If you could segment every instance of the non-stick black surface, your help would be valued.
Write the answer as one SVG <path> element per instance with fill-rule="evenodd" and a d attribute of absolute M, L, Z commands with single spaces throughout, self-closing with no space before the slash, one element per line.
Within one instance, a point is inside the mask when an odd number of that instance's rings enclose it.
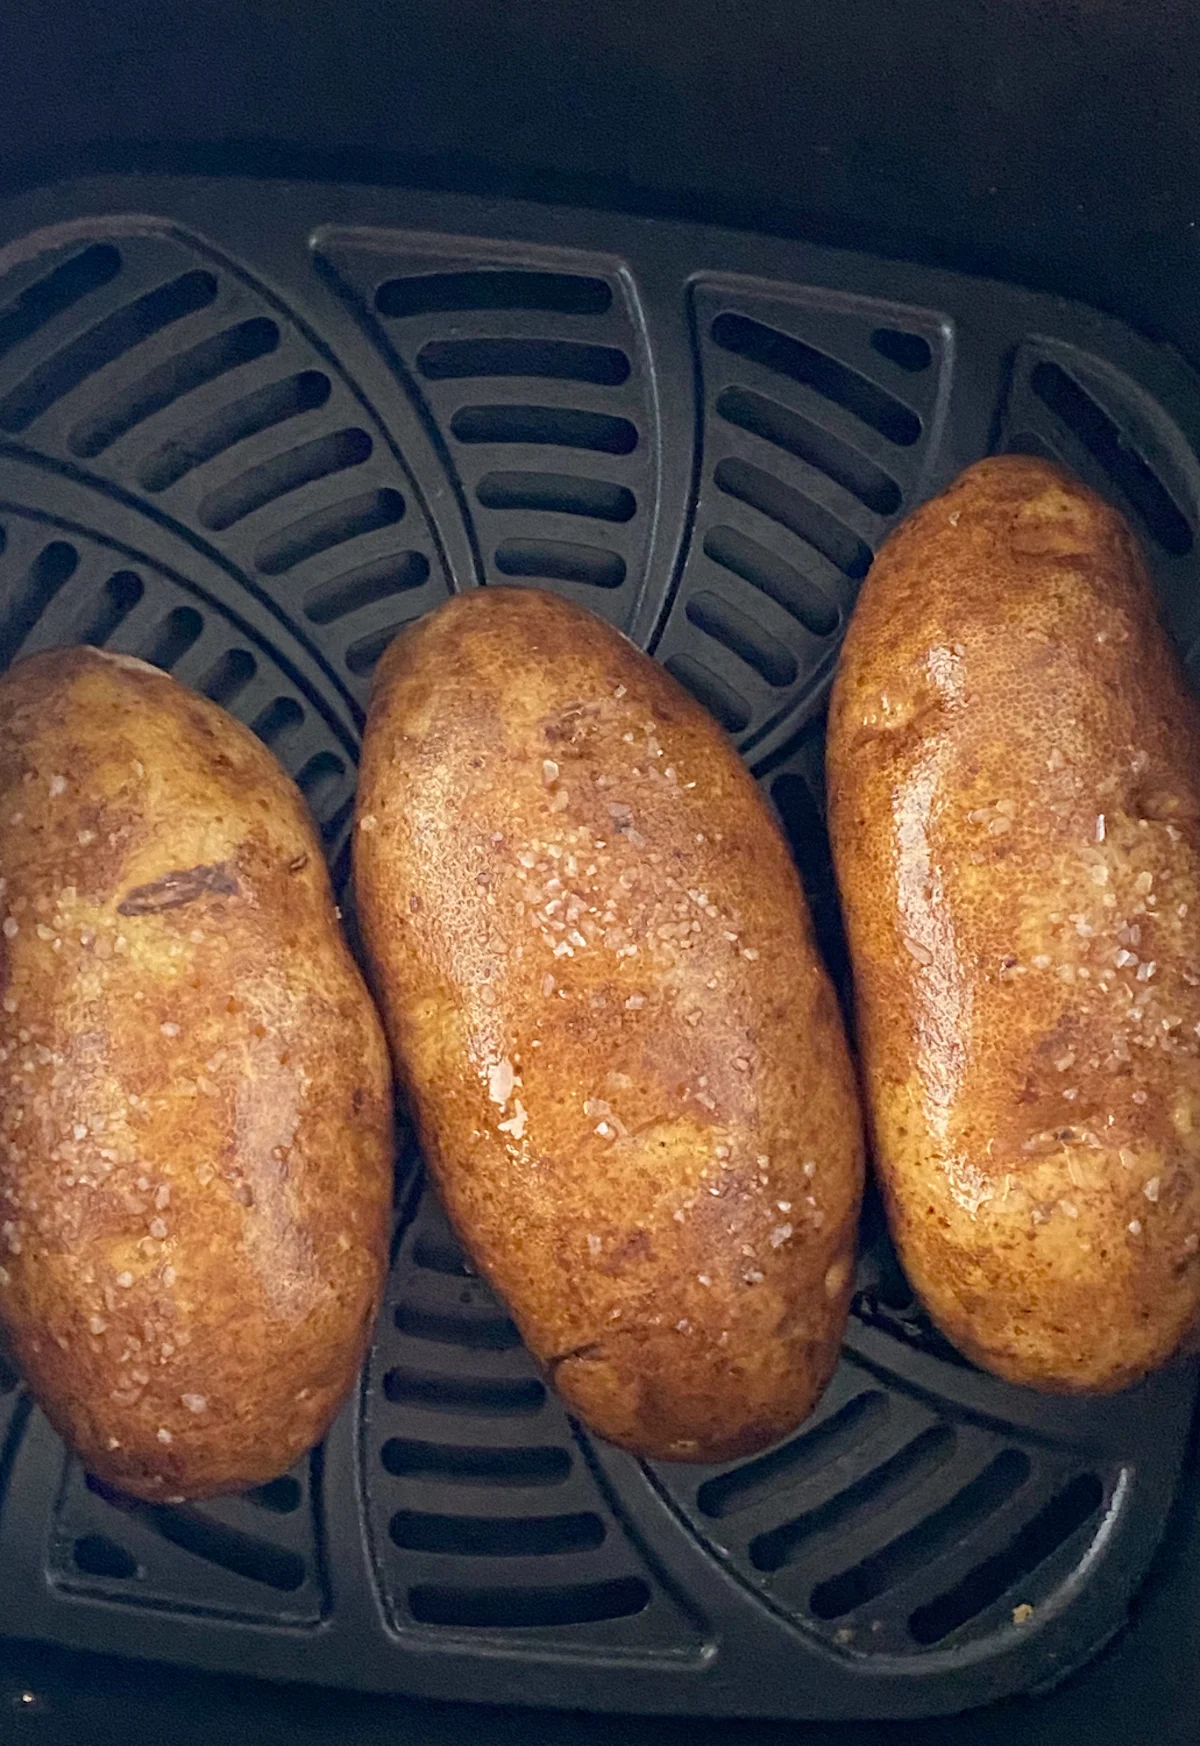
<path fill-rule="evenodd" d="M 0 215 L 0 658 L 83 639 L 152 659 L 249 721 L 301 782 L 342 877 L 356 754 L 373 665 L 397 628 L 456 589 L 522 579 L 581 599 L 651 650 L 723 721 L 781 813 L 836 968 L 840 946 L 821 816 L 821 712 L 842 629 L 876 547 L 894 522 L 971 459 L 1000 448 L 1056 454 L 1127 512 L 1145 543 L 1171 629 L 1189 654 L 1200 636 L 1195 531 L 1200 524 L 1200 385 L 1173 356 L 1085 309 L 989 284 L 819 249 L 662 223 L 358 189 L 130 179 L 61 186 L 10 204 Z M 142 1506 L 99 1492 L 65 1453 L 13 1377 L 1 1401 L 0 1633 L 214 1669 L 378 1690 L 603 1709 L 835 1718 L 933 1714 L 1049 1683 L 1087 1659 L 1121 1624 L 1167 1519 L 1195 1394 L 1194 1369 L 1181 1365 L 1115 1401 L 1055 1400 L 1012 1389 L 964 1364 L 921 1316 L 870 1206 L 853 1317 L 842 1366 L 818 1412 L 781 1448 L 719 1470 L 641 1464 L 586 1437 L 546 1389 L 502 1310 L 467 1268 L 409 1152 L 401 1162 L 395 1261 L 361 1391 L 311 1462 L 256 1494 L 188 1508 Z"/>

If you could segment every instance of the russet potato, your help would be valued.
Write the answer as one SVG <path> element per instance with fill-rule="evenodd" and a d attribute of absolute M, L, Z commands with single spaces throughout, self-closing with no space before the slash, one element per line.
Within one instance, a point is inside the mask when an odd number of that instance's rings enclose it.
<path fill-rule="evenodd" d="M 832 838 L 851 951 L 874 1154 L 902 1261 L 923 1300 L 948 1337 L 976 1361 L 1015 1382 L 1055 1390 L 1113 1390 L 1141 1378 L 1193 1336 L 1200 1304 L 1200 709 L 1156 615 L 1156 599 L 1124 519 L 1058 467 L 1015 455 L 979 463 L 897 529 L 876 558 L 850 627 L 833 696 L 827 760 Z"/>
<path fill-rule="evenodd" d="M 750 1452 L 789 1432 L 817 1400 L 836 1362 L 851 1286 L 862 1169 L 859 1111 L 836 999 L 814 945 L 805 903 L 789 853 L 751 778 L 717 725 L 662 669 L 594 615 L 535 589 L 491 588 L 456 598 L 399 636 L 380 663 L 366 731 L 355 837 L 357 905 L 390 1036 L 433 1175 L 457 1231 L 569 1405 L 599 1433 L 647 1457 L 715 1461 Z"/>
<path fill-rule="evenodd" d="M 339 931 L 319 843 L 298 791 L 252 734 L 214 705 L 139 661 L 82 648 L 53 650 L 17 663 L 0 682 L 0 1322 L 24 1377 L 55 1427 L 100 1479 L 126 1492 L 159 1501 L 237 1489 L 274 1478 L 322 1435 L 357 1373 L 383 1283 L 392 1185 L 390 1080 L 383 1032 Z"/>

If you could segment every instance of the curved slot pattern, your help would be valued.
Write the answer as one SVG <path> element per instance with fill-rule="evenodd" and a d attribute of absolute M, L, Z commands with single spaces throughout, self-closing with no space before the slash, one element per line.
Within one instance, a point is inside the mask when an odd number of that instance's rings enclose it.
<path fill-rule="evenodd" d="M 761 468 L 736 458 L 721 460 L 714 471 L 714 481 L 720 491 L 753 508 L 804 540 L 851 580 L 860 581 L 867 573 L 873 557 L 870 548 L 825 508 Z"/>
<path fill-rule="evenodd" d="M 150 292 L 106 318 L 31 372 L 0 404 L 0 428 L 13 435 L 23 432 L 42 414 L 93 375 L 163 329 L 211 304 L 217 295 L 217 281 L 210 272 L 195 269 Z"/>
<path fill-rule="evenodd" d="M 928 369 L 932 361 L 932 349 L 928 341 L 917 333 L 891 328 L 878 328 L 872 332 L 870 344 L 879 354 L 907 372 L 915 374 Z"/>
<path fill-rule="evenodd" d="M 324 835 L 328 838 L 338 814 L 333 809 L 343 792 L 346 769 L 345 762 L 333 752 L 326 749 L 312 755 L 296 774 L 295 780 Z"/>
<path fill-rule="evenodd" d="M 480 268 L 468 271 L 432 273 L 390 279 L 379 286 L 375 295 L 375 308 L 383 317 L 400 318 L 437 312 L 500 310 L 518 310 L 565 314 L 603 314 L 612 306 L 612 290 L 605 281 L 591 276 L 524 270 Z"/>
<path fill-rule="evenodd" d="M 637 511 L 635 494 L 626 487 L 605 481 L 552 473 L 498 471 L 485 474 L 476 487 L 476 497 L 484 508 L 539 511 L 588 517 L 618 524 L 629 522 Z"/>
<path fill-rule="evenodd" d="M 317 438 L 251 469 L 227 485 L 207 495 L 200 503 L 198 513 L 201 524 L 213 531 L 222 532 L 281 497 L 337 473 L 363 464 L 370 456 L 374 447 L 367 431 L 351 427 Z"/>
<path fill-rule="evenodd" d="M 664 664 L 669 672 L 707 708 L 728 732 L 736 733 L 744 729 L 750 718 L 749 706 L 722 679 L 704 664 L 685 653 L 671 655 Z"/>
<path fill-rule="evenodd" d="M 867 1390 L 855 1396 L 810 1431 L 791 1439 L 784 1445 L 702 1484 L 697 1494 L 698 1507 L 709 1517 L 719 1518 L 761 1502 L 780 1491 L 797 1486 L 858 1447 L 865 1438 L 876 1433 L 886 1422 L 890 1410 L 887 1397 L 880 1390 Z"/>
<path fill-rule="evenodd" d="M 754 620 L 711 592 L 703 592 L 690 597 L 685 610 L 688 620 L 755 669 L 768 684 L 777 687 L 793 684 L 798 674 L 797 662 L 789 650 Z"/>
<path fill-rule="evenodd" d="M 393 1515 L 388 1530 L 393 1543 L 401 1549 L 463 1557 L 527 1557 L 571 1553 L 597 1549 L 604 1541 L 605 1529 L 602 1519 L 591 1511 L 553 1516 L 511 1517 L 459 1516 L 403 1510 Z"/>
<path fill-rule="evenodd" d="M 559 580 L 607 589 L 619 587 L 626 575 L 625 561 L 619 554 L 580 544 L 556 541 L 509 541 L 498 547 L 494 556 L 495 567 L 505 576 Z"/>
<path fill-rule="evenodd" d="M 1030 377 L 1031 391 L 1067 426 L 1136 510 L 1152 537 L 1166 552 L 1180 557 L 1193 550 L 1194 536 L 1189 522 L 1144 457 L 1131 445 L 1114 420 L 1077 381 L 1056 363 L 1044 360 L 1035 365 Z"/>
<path fill-rule="evenodd" d="M 405 514 L 405 502 L 400 493 L 390 487 L 369 492 L 302 517 L 260 544 L 255 556 L 256 567 L 266 575 L 278 575 L 323 552 L 365 534 L 398 523 Z"/>
<path fill-rule="evenodd" d="M 919 1524 L 847 1570 L 817 1585 L 810 1598 L 810 1610 L 819 1619 L 839 1618 L 892 1589 L 969 1534 L 1012 1497 L 1030 1475 L 1030 1461 L 1023 1451 L 1009 1447 L 996 1456 L 985 1468 L 941 1508 L 923 1519 Z"/>
<path fill-rule="evenodd" d="M 598 1583 L 531 1588 L 484 1588 L 421 1584 L 409 1591 L 409 1610 L 418 1623 L 479 1628 L 530 1628 L 594 1623 L 632 1616 L 644 1611 L 652 1598 L 648 1585 L 638 1577 L 621 1577 Z"/>
<path fill-rule="evenodd" d="M 203 1511 L 202 1507 L 151 1504 L 120 1494 L 88 1475 L 86 1489 L 178 1548 L 246 1580 L 284 1592 L 294 1592 L 304 1584 L 307 1572 L 304 1559 L 297 1553 L 230 1526 Z"/>
<path fill-rule="evenodd" d="M 405 621 L 397 621 L 366 635 L 349 645 L 345 654 L 345 664 L 350 672 L 360 678 L 367 676 L 372 670 L 397 633 L 403 628 Z"/>
<path fill-rule="evenodd" d="M 305 597 L 303 609 L 310 622 L 323 625 L 332 623 L 350 613 L 387 598 L 421 587 L 430 577 L 430 565 L 426 555 L 417 551 L 406 551 L 360 567 L 315 588 Z"/>
<path fill-rule="evenodd" d="M 566 1450 L 551 1445 L 508 1448 L 467 1445 L 434 1444 L 395 1436 L 384 1443 L 379 1454 L 385 1470 L 394 1476 L 415 1477 L 450 1483 L 475 1485 L 481 1482 L 519 1487 L 559 1485 L 565 1481 L 571 1472 L 571 1458 Z"/>
<path fill-rule="evenodd" d="M 169 407 L 190 392 L 274 351 L 280 342 L 279 329 L 274 321 L 262 317 L 248 320 L 177 355 L 113 398 L 104 411 L 78 423 L 68 436 L 67 447 L 79 458 L 95 458 L 139 424 Z"/>
<path fill-rule="evenodd" d="M 417 1237 L 412 1254 L 414 1265 L 420 1269 L 454 1277 L 472 1277 L 473 1273 L 460 1248 L 452 1239 L 425 1231 Z"/>
<path fill-rule="evenodd" d="M 241 1532 L 196 1511 L 165 1506 L 147 1506 L 147 1515 L 163 1538 L 197 1557 L 220 1566 L 248 1580 L 290 1593 L 302 1586 L 306 1574 L 304 1560 L 297 1554 Z"/>
<path fill-rule="evenodd" d="M 331 394 L 331 381 L 322 371 L 306 370 L 257 390 L 225 406 L 211 418 L 172 438 L 143 461 L 137 476 L 143 488 L 156 494 L 174 485 L 194 470 L 247 438 L 324 405 Z"/>
<path fill-rule="evenodd" d="M 131 1579 L 139 1575 L 137 1561 L 128 1550 L 107 1536 L 100 1534 L 92 1534 L 76 1539 L 72 1548 L 72 1559 L 76 1568 L 84 1574 L 122 1581 Z"/>
<path fill-rule="evenodd" d="M 10 595 L 0 626 L 0 661 L 7 663 L 12 659 L 59 591 L 75 572 L 79 562 L 79 555 L 74 545 L 56 539 L 43 547 L 31 564 L 24 580 Z"/>
<path fill-rule="evenodd" d="M 278 696 L 267 706 L 251 724 L 252 730 L 265 745 L 273 750 L 280 740 L 300 726 L 304 718 L 304 710 L 291 697 Z"/>
<path fill-rule="evenodd" d="M 99 603 L 80 637 L 81 642 L 100 647 L 107 642 L 142 599 L 144 592 L 143 580 L 132 570 L 120 570 L 108 577 L 103 586 Z"/>
<path fill-rule="evenodd" d="M 1095 1516 L 1103 1503 L 1104 1489 L 1098 1476 L 1091 1472 L 1078 1475 L 1060 1491 L 1024 1526 L 1002 1552 L 975 1567 L 957 1587 L 911 1613 L 909 1632 L 921 1646 L 936 1644 L 1000 1599 L 1014 1584 L 1027 1578 L 1074 1534 Z"/>
<path fill-rule="evenodd" d="M 37 333 L 53 319 L 114 279 L 122 266 L 121 255 L 115 246 L 106 243 L 90 245 L 26 288 L 13 303 L 0 311 L 0 358 Z"/>
<path fill-rule="evenodd" d="M 772 1573 L 796 1558 L 798 1552 L 813 1536 L 852 1523 L 856 1517 L 881 1512 L 925 1480 L 953 1455 L 956 1440 L 952 1426 L 936 1425 L 927 1428 L 887 1460 L 813 1510 L 756 1537 L 750 1542 L 749 1557 L 756 1569 Z"/>
<path fill-rule="evenodd" d="M 417 369 L 428 380 L 456 379 L 489 376 L 512 377 L 540 377 L 609 386 L 622 385 L 630 375 L 630 361 L 619 348 L 570 340 L 533 339 L 496 337 L 427 342 L 417 354 Z"/>
<path fill-rule="evenodd" d="M 806 387 L 845 410 L 898 446 L 912 446 L 920 438 L 922 427 L 917 414 L 858 371 L 801 340 L 741 314 L 726 312 L 716 317 L 711 326 L 712 341 L 723 350 L 745 358 Z"/>
<path fill-rule="evenodd" d="M 890 516 L 900 508 L 901 494 L 898 484 L 871 460 L 802 414 L 755 391 L 733 387 L 725 389 L 716 400 L 716 411 L 725 421 L 793 455 L 826 475 L 878 515 Z"/>
<path fill-rule="evenodd" d="M 286 1475 L 252 1489 L 243 1494 L 248 1501 L 274 1514 L 292 1514 L 299 1508 L 303 1500 L 303 1489 L 294 1477 Z"/>
<path fill-rule="evenodd" d="M 458 1314 L 434 1311 L 404 1303 L 395 1309 L 395 1325 L 399 1331 L 419 1339 L 456 1345 L 471 1349 L 500 1351 L 509 1350 L 520 1345 L 520 1336 L 514 1324 L 499 1311 L 485 1308 Z"/>
<path fill-rule="evenodd" d="M 639 442 L 636 428 L 628 419 L 610 414 L 546 406 L 497 404 L 464 406 L 454 413 L 449 424 L 453 435 L 463 443 L 552 445 L 618 455 L 631 454 Z"/>
<path fill-rule="evenodd" d="M 169 673 L 201 636 L 204 624 L 201 614 L 192 607 L 177 607 L 165 616 L 154 631 L 148 644 L 142 652 L 142 658 Z"/>
<path fill-rule="evenodd" d="M 821 590 L 798 570 L 766 547 L 732 527 L 717 525 L 706 534 L 703 544 L 704 553 L 714 562 L 765 594 L 792 615 L 814 636 L 827 636 L 837 628 L 839 612 Z"/>
<path fill-rule="evenodd" d="M 487 1417 L 531 1416 L 541 1411 L 546 1401 L 546 1387 L 536 1378 L 458 1377 L 432 1371 L 427 1372 L 398 1365 L 385 1372 L 382 1391 L 388 1401 L 451 1414 L 462 1413 Z"/>
<path fill-rule="evenodd" d="M 1037 457 L 1060 465 L 1063 464 L 1061 456 L 1050 443 L 1037 433 L 1027 430 L 1022 430 L 1007 438 L 1004 444 L 1003 452 L 1011 454 L 1023 454 Z"/>
<path fill-rule="evenodd" d="M 228 709 L 254 677 L 257 670 L 257 664 L 252 654 L 243 648 L 234 647 L 224 651 L 207 675 L 202 679 L 198 688 L 212 701 Z"/>

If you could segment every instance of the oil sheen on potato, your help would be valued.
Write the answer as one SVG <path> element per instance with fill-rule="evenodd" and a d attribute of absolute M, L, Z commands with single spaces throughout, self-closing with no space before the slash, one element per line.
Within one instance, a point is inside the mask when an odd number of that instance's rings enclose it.
<path fill-rule="evenodd" d="M 367 726 L 356 836 L 357 902 L 395 1053 L 437 1184 L 458 1231 L 565 1398 L 598 1432 L 644 1455 L 714 1461 L 756 1449 L 790 1431 L 816 1401 L 836 1361 L 851 1287 L 862 1165 L 858 1106 L 837 1003 L 814 946 L 805 903 L 786 845 L 739 758 L 714 721 L 658 666 L 589 612 L 534 590 L 488 588 L 454 600 L 394 642 L 379 670 Z"/>
<path fill-rule="evenodd" d="M 1016 455 L 980 463 L 901 526 L 878 555 L 849 630 L 831 710 L 828 769 L 833 844 L 852 956 L 865 1081 L 877 1163 L 900 1253 L 913 1283 L 948 1337 L 979 1363 L 1016 1382 L 1058 1390 L 1116 1390 L 1164 1362 L 1194 1333 L 1200 1298 L 1200 710 L 1157 618 L 1155 598 L 1131 533 L 1120 516 L 1057 467 Z"/>

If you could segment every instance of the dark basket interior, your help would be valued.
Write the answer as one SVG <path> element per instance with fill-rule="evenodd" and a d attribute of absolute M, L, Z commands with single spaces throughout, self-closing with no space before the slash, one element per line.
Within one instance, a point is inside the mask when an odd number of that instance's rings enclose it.
<path fill-rule="evenodd" d="M 973 458 L 1002 449 L 1057 455 L 1127 512 L 1143 538 L 1171 629 L 1190 659 L 1200 633 L 1194 538 L 1200 515 L 1197 381 L 1177 357 L 1086 309 L 879 259 L 677 225 L 380 192 L 165 180 L 80 183 L 11 203 L 0 253 L 0 657 L 81 639 L 151 659 L 249 722 L 301 784 L 343 883 L 356 754 L 373 666 L 395 630 L 457 588 L 527 580 L 583 600 L 656 654 L 729 730 L 778 811 L 809 890 L 824 948 L 844 983 L 844 960 L 822 820 L 822 710 L 842 630 L 874 551 L 896 520 Z M 871 1202 L 843 1365 L 811 1421 L 767 1455 L 714 1470 L 640 1464 L 589 1439 L 547 1391 L 503 1311 L 467 1267 L 409 1152 L 400 1162 L 395 1254 L 384 1312 L 359 1394 L 311 1461 L 259 1492 L 198 1507 L 141 1506 L 98 1489 L 65 1454 L 13 1376 L 0 1399 L 0 1633 L 228 1673 L 249 1671 L 336 1687 L 632 1711 L 852 1718 L 931 1715 L 1052 1684 L 1118 1631 L 1164 1528 L 1183 1458 L 1196 1374 L 1182 1364 L 1114 1402 L 1043 1400 L 975 1372 L 936 1334 L 914 1302 Z"/>

